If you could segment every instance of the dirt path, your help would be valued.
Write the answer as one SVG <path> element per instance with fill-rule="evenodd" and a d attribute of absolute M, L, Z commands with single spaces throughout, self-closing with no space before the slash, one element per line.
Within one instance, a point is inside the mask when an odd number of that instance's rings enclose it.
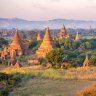
<path fill-rule="evenodd" d="M 20 84 L 18 87 L 14 88 L 13 92 L 10 93 L 10 96 L 74 96 L 75 93 L 80 90 L 93 84 L 96 83 L 96 81 L 91 81 L 77 80 L 79 81 L 75 80 L 52 80 L 48 79 L 36 78 L 32 78 L 34 79 L 30 79 L 28 82 Z"/>

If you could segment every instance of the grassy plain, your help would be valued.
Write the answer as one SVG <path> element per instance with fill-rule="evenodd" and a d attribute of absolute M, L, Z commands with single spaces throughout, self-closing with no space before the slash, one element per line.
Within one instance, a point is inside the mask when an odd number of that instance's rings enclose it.
<path fill-rule="evenodd" d="M 67 69 L 51 69 L 53 68 L 48 69 L 43 67 L 39 65 L 38 66 L 34 66 L 18 68 L 16 69 L 12 68 L 8 68 L 4 70 L 1 71 L 8 74 L 16 74 L 16 73 L 20 74 L 21 78 L 22 78 L 22 82 L 18 84 L 10 94 L 10 96 L 73 96 L 80 91 L 81 92 L 80 90 L 84 89 L 89 86 L 93 84 L 96 84 L 96 69 L 95 67 L 91 67 L 81 68 L 83 67 L 75 68 L 70 68 L 66 70 Z M 78 95 L 81 96 L 87 96 L 85 95 Z"/>

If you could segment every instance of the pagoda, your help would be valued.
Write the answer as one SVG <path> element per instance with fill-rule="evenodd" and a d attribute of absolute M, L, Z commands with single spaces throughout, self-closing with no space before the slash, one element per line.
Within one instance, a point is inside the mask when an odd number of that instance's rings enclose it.
<path fill-rule="evenodd" d="M 60 32 L 58 36 L 60 40 L 61 39 L 66 38 L 67 34 L 66 28 L 65 28 L 64 24 L 63 24 Z"/>
<path fill-rule="evenodd" d="M 83 67 L 88 66 L 89 61 L 88 56 L 87 54 L 86 57 L 83 63 Z"/>
<path fill-rule="evenodd" d="M 45 34 L 45 35 L 43 39 L 43 41 L 40 46 L 36 52 L 36 55 L 39 57 L 45 57 L 46 55 L 46 53 L 51 52 L 49 51 L 53 50 L 52 41 L 51 42 L 51 37 L 49 29 L 49 27 L 47 27 L 45 31 L 46 31 Z"/>
<path fill-rule="evenodd" d="M 37 36 L 37 41 L 43 40 L 41 38 L 41 36 L 40 31 Z"/>
<path fill-rule="evenodd" d="M 7 57 L 8 51 L 7 47 L 5 46 L 4 45 L 4 50 L 2 50 L 1 54 L 1 58 L 4 59 Z"/>
<path fill-rule="evenodd" d="M 2 51 L 1 54 L 1 58 L 4 59 L 8 59 L 8 58 L 12 59 L 16 57 L 17 56 L 21 56 L 19 55 L 25 54 L 26 50 L 26 47 L 24 46 L 22 41 L 19 36 L 18 30 L 16 30 L 16 31 L 11 44 L 9 46 L 5 46 Z M 27 53 L 26 52 L 26 54 L 27 54 Z"/>
<path fill-rule="evenodd" d="M 23 66 L 19 63 L 18 59 L 16 63 L 14 66 L 14 68 L 21 68 Z"/>
<path fill-rule="evenodd" d="M 78 31 L 76 34 L 75 41 L 78 42 L 80 41 L 80 37 Z"/>
<path fill-rule="evenodd" d="M 10 44 L 8 48 L 9 52 L 13 52 L 13 50 L 16 51 L 17 54 L 20 55 L 24 54 L 24 48 L 25 48 L 19 36 L 18 30 L 16 30 L 16 32 L 13 38 L 13 40 L 11 44 Z"/>
<path fill-rule="evenodd" d="M 16 56 L 16 51 L 14 50 L 10 50 L 10 58 L 15 58 Z"/>

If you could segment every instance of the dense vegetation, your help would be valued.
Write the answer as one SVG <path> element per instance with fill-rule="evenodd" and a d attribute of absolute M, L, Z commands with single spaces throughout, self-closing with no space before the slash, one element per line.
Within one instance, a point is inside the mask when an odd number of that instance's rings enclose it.
<path fill-rule="evenodd" d="M 61 40 L 54 39 L 53 43 L 54 41 L 54 46 L 57 48 L 61 48 L 65 50 L 72 49 L 77 50 L 75 49 L 84 50 L 89 50 L 90 49 L 91 50 L 96 49 L 96 39 L 81 39 L 80 42 L 76 42 L 72 40 L 69 39 L 69 38 L 65 38 Z"/>
<path fill-rule="evenodd" d="M 79 42 L 76 42 L 67 38 L 67 39 L 58 40 L 56 39 L 53 40 L 54 50 L 53 50 L 47 54 L 45 59 L 43 58 L 38 58 L 39 62 L 43 65 L 46 66 L 47 63 L 51 63 L 54 69 L 55 68 L 61 68 L 61 64 L 62 64 L 64 59 L 66 59 L 68 61 L 69 67 L 78 67 L 83 65 L 83 62 L 85 58 L 86 54 L 88 54 L 89 58 L 89 65 L 96 66 L 96 39 L 83 39 Z M 33 68 L 32 70 L 31 67 L 24 67 L 20 69 L 14 69 L 14 68 L 10 70 L 10 69 L 5 71 L 10 73 L 6 74 L 4 73 L 0 73 L 0 91 L 0 95 L 2 96 L 2 94 L 6 96 L 9 94 L 7 93 L 13 90 L 11 89 L 15 86 L 14 85 L 18 83 L 18 80 L 20 83 L 21 77 L 23 80 L 27 78 L 27 79 L 32 77 L 33 76 L 43 77 L 48 78 L 54 78 L 59 79 L 57 78 L 65 79 L 96 79 L 95 76 L 96 76 L 95 71 L 95 69 L 89 69 L 89 71 L 88 71 L 81 69 L 78 70 L 74 68 L 74 70 L 70 68 L 68 71 L 64 70 L 62 70 L 62 72 L 59 70 L 49 69 L 51 70 L 46 70 L 43 68 L 47 68 L 42 66 L 40 69 L 33 70 L 35 69 Z M 34 52 L 34 54 L 36 50 L 37 50 L 41 43 L 41 41 L 32 40 L 28 41 L 28 48 Z M 27 59 L 31 57 L 32 58 L 33 58 L 32 55 L 28 56 L 29 55 L 24 55 L 19 58 L 20 63 L 26 63 Z M 4 44 L 8 44 L 6 43 L 4 42 Z M 15 73 L 18 72 L 20 73 Z M 90 78 L 89 77 L 90 74 Z M 2 46 L 2 43 L 1 44 Z M 8 75 L 9 74 L 11 75 Z M 22 75 L 23 74 L 25 75 Z"/>
<path fill-rule="evenodd" d="M 94 66 L 92 65 L 96 66 L 96 39 L 81 39 L 80 42 L 76 42 L 73 40 L 68 39 L 70 38 L 65 38 L 61 40 L 55 39 L 53 41 L 54 50 L 53 50 L 46 55 L 46 59 L 42 58 L 44 59 L 40 58 L 39 60 L 42 60 L 39 62 L 43 61 L 42 62 L 44 61 L 44 63 L 47 62 L 51 63 L 54 66 L 60 66 L 64 58 L 67 58 L 68 62 L 70 66 L 71 67 L 75 67 L 82 66 L 85 58 L 86 54 L 88 54 L 89 60 L 89 65 L 92 66 L 90 65 Z M 32 40 L 34 41 L 30 41 L 28 47 L 29 45 L 29 49 L 33 50 L 34 54 L 35 52 L 38 48 L 40 45 L 42 41 Z"/>
<path fill-rule="evenodd" d="M 41 41 L 34 40 L 34 41 L 29 42 L 29 49 L 33 50 L 34 53 L 36 50 L 37 50 L 41 43 Z"/>
<path fill-rule="evenodd" d="M 0 73 L 0 96 L 8 96 L 9 92 L 13 90 L 12 89 L 19 81 L 20 83 L 21 77 L 19 73 L 12 74 L 8 75 L 10 74 Z"/>
<path fill-rule="evenodd" d="M 60 40 L 56 40 L 56 38 L 53 42 L 53 43 L 55 47 L 55 49 L 48 53 L 46 56 L 47 61 L 53 65 L 58 65 L 58 63 L 60 67 L 60 64 L 63 62 L 60 62 L 64 59 L 62 58 L 65 58 L 67 57 L 68 63 L 71 65 L 69 66 L 75 67 L 82 66 L 86 55 L 87 53 L 89 57 L 89 65 L 93 65 L 96 66 L 96 39 L 83 39 L 79 42 L 77 42 L 73 41 L 68 38 L 66 39 L 67 38 Z M 63 51 L 60 51 L 61 50 Z"/>
<path fill-rule="evenodd" d="M 2 46 L 4 45 L 8 45 L 8 41 L 3 38 L 0 38 L 0 48 L 4 47 Z"/>

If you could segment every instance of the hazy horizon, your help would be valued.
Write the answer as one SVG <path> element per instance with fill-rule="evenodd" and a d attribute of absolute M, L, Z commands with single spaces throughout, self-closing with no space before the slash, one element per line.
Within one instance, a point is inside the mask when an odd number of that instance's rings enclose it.
<path fill-rule="evenodd" d="M 0 18 L 19 18 L 32 21 L 40 21 L 56 19 L 64 19 L 81 20 L 85 20 L 90 21 L 88 20 L 96 21 L 96 0 L 70 0 L 72 1 L 68 0 L 45 0 L 47 1 L 43 0 L 0 0 Z"/>

